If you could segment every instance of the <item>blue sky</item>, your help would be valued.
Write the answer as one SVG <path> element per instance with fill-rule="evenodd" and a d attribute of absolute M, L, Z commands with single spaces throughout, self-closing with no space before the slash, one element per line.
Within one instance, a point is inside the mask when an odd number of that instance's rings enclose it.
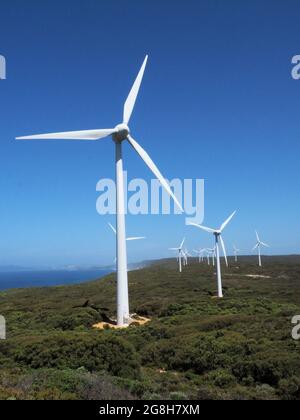
<path fill-rule="evenodd" d="M 149 61 L 141 90 L 130 125 L 135 137 L 148 152 L 167 178 L 205 178 L 205 225 L 218 226 L 233 210 L 238 209 L 237 215 L 223 235 L 230 253 L 234 241 L 247 255 L 255 242 L 254 229 L 259 229 L 263 240 L 273 245 L 270 254 L 298 253 L 300 248 L 299 201 L 299 173 L 300 127 L 299 116 L 300 82 L 291 78 L 291 57 L 300 53 L 299 36 L 299 18 L 300 6 L 298 1 L 233 1 L 199 0 L 182 1 L 134 0 L 38 1 L 3 0 L 0 7 L 0 53 L 7 59 L 7 80 L 0 80 L 0 186 L 1 190 L 0 215 L 0 265 L 57 266 L 68 264 L 110 264 L 114 257 L 114 238 L 107 226 L 108 221 L 114 222 L 113 217 L 100 217 L 94 210 L 97 198 L 96 185 L 99 178 L 114 178 L 114 148 L 111 139 L 100 142 L 14 142 L 16 135 L 109 127 L 121 121 L 123 103 L 145 55 L 149 53 Z M 184 226 L 184 216 L 128 216 L 127 221 L 127 235 L 146 235 L 147 241 L 128 245 L 129 261 L 169 256 L 168 248 L 175 246 L 186 236 L 188 248 L 211 245 L 212 238 L 196 229 Z M 125 165 L 130 178 L 140 177 L 150 181 L 151 173 L 128 146 L 124 145 Z"/>

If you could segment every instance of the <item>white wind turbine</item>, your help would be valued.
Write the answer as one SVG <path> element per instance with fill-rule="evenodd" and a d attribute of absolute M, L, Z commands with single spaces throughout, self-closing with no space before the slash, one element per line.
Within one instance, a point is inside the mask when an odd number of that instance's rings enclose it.
<path fill-rule="evenodd" d="M 178 256 L 179 270 L 180 274 L 182 271 L 182 257 L 185 258 L 184 255 L 183 247 L 185 240 L 185 238 L 184 238 L 181 243 L 179 247 L 175 248 L 169 248 L 169 250 L 176 251 L 178 252 Z"/>
<path fill-rule="evenodd" d="M 240 249 L 238 249 L 234 244 L 233 247 L 235 259 L 235 262 L 239 261 L 238 260 L 238 255 L 240 251 Z"/>
<path fill-rule="evenodd" d="M 125 241 L 132 241 L 146 239 L 146 237 L 129 237 L 125 239 L 127 240 Z M 116 235 L 117 235 L 117 231 L 116 230 L 112 225 L 113 224 L 109 223 L 108 224 L 111 229 L 115 234 Z"/>
<path fill-rule="evenodd" d="M 174 200 L 180 209 L 183 211 L 181 206 L 172 191 L 168 183 L 162 175 L 157 167 L 146 152 L 132 137 L 128 126 L 134 107 L 140 87 L 147 62 L 148 56 L 146 56 L 141 68 L 124 105 L 123 116 L 123 122 L 114 128 L 104 129 L 46 134 L 22 137 L 18 137 L 17 140 L 46 140 L 51 139 L 74 140 L 88 140 L 95 141 L 106 137 L 111 136 L 115 144 L 116 185 L 116 202 L 117 214 L 116 218 L 117 232 L 117 310 L 117 326 L 128 325 L 131 320 L 129 312 L 128 283 L 126 241 L 124 179 L 123 170 L 122 147 L 123 141 L 127 140 L 133 148 L 158 179 L 167 192 Z"/>
<path fill-rule="evenodd" d="M 203 251 L 206 253 L 207 263 L 209 266 L 210 264 L 210 254 L 208 248 L 207 248 Z"/>
<path fill-rule="evenodd" d="M 206 256 L 208 265 L 210 266 L 211 264 L 210 265 L 211 251 L 213 251 L 209 248 L 206 248 L 204 251 L 206 252 Z"/>
<path fill-rule="evenodd" d="M 126 238 L 126 241 L 132 241 L 146 239 L 146 237 L 130 237 Z M 116 235 L 117 235 L 117 231 L 116 230 L 112 225 L 111 223 L 108 223 L 109 226 L 114 233 Z M 116 263 L 117 259 L 115 256 L 114 262 Z"/>
<path fill-rule="evenodd" d="M 261 248 L 264 247 L 268 247 L 269 249 L 269 245 L 261 241 L 260 239 L 257 231 L 255 231 L 257 240 L 257 242 L 253 249 L 253 251 L 257 249 L 258 251 L 259 268 L 260 267 L 262 267 L 261 252 Z"/>
<path fill-rule="evenodd" d="M 219 229 L 214 229 L 193 223 L 189 223 L 189 225 L 192 225 L 197 227 L 205 231 L 214 235 L 215 239 L 216 261 L 217 259 L 217 271 L 218 293 L 218 297 L 223 299 L 222 279 L 221 274 L 220 253 L 219 246 L 219 242 L 221 243 L 221 247 L 222 247 L 226 264 L 228 267 L 228 263 L 226 253 L 225 245 L 222 236 L 221 236 L 223 231 L 228 224 L 234 216 L 236 214 L 236 210 L 221 226 Z"/>
<path fill-rule="evenodd" d="M 192 257 L 192 256 L 189 252 L 186 247 L 185 248 L 182 252 L 183 252 L 184 261 L 184 265 L 187 266 L 188 264 L 188 257 Z"/>
<path fill-rule="evenodd" d="M 198 249 L 200 250 L 193 250 L 193 252 L 198 256 L 198 260 L 200 264 L 203 260 L 203 253 L 207 250 L 203 249 Z"/>
<path fill-rule="evenodd" d="M 207 251 L 211 256 L 212 260 L 213 266 L 215 266 L 216 250 L 216 247 L 212 248 L 208 248 Z"/>

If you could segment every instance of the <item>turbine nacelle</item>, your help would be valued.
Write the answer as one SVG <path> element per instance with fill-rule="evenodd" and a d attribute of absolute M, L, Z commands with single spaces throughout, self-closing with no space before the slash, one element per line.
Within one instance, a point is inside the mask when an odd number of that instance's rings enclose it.
<path fill-rule="evenodd" d="M 127 139 L 128 135 L 130 134 L 130 130 L 128 126 L 126 124 L 122 123 L 123 124 L 120 124 L 115 127 L 115 131 L 112 136 L 114 141 L 119 142 L 121 142 Z"/>

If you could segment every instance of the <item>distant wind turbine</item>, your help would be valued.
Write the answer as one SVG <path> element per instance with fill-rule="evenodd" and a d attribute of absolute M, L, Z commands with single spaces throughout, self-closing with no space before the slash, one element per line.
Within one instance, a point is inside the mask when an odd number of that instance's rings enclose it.
<path fill-rule="evenodd" d="M 123 116 L 123 122 L 114 128 L 67 132 L 18 137 L 17 140 L 46 140 L 51 139 L 74 140 L 88 140 L 95 141 L 106 137 L 111 136 L 115 144 L 116 186 L 116 203 L 117 213 L 116 217 L 117 233 L 116 237 L 117 247 L 117 325 L 122 326 L 130 324 L 131 320 L 129 310 L 128 283 L 126 241 L 125 214 L 124 191 L 124 178 L 123 169 L 122 146 L 123 141 L 127 140 L 132 147 L 153 173 L 167 192 L 173 199 L 182 212 L 183 210 L 180 204 L 171 189 L 168 183 L 162 175 L 157 167 L 146 152 L 132 137 L 128 126 L 134 107 L 142 81 L 147 62 L 148 56 L 146 56 L 141 68 L 124 105 Z"/>
<path fill-rule="evenodd" d="M 208 247 L 207 252 L 211 255 L 212 259 L 213 266 L 215 266 L 216 249 L 215 247 L 213 248 L 209 248 Z"/>
<path fill-rule="evenodd" d="M 182 256 L 184 259 L 184 254 L 183 247 L 185 240 L 185 238 L 184 238 L 181 243 L 179 247 L 175 248 L 169 248 L 169 250 L 176 251 L 178 252 L 178 256 L 179 270 L 180 274 L 182 271 Z"/>
<path fill-rule="evenodd" d="M 235 262 L 239 261 L 238 260 L 238 255 L 240 251 L 240 249 L 238 249 L 234 244 L 233 247 L 235 258 Z"/>
<path fill-rule="evenodd" d="M 200 264 L 203 260 L 203 254 L 205 251 L 205 249 L 200 249 L 198 250 L 193 250 L 193 252 L 198 256 L 198 260 Z"/>
<path fill-rule="evenodd" d="M 146 239 L 146 237 L 130 237 L 126 238 L 126 241 L 132 241 Z M 111 223 L 108 223 L 109 226 L 116 236 L 117 232 L 116 229 L 113 227 Z M 115 256 L 114 262 L 116 265 L 117 259 Z"/>
<path fill-rule="evenodd" d="M 126 238 L 126 241 L 132 241 L 146 239 L 146 237 L 130 237 Z M 114 233 L 117 234 L 117 232 L 115 228 L 113 227 L 111 223 L 108 223 L 109 226 Z"/>
<path fill-rule="evenodd" d="M 205 249 L 207 261 L 208 265 L 210 265 L 210 253 L 208 248 Z"/>
<path fill-rule="evenodd" d="M 219 247 L 219 243 L 220 241 L 222 247 L 226 264 L 228 267 L 228 263 L 226 253 L 225 245 L 222 236 L 221 236 L 223 231 L 228 224 L 234 216 L 236 214 L 236 210 L 221 226 L 219 229 L 214 229 L 193 223 L 189 223 L 189 225 L 195 226 L 205 231 L 214 235 L 215 239 L 216 261 L 217 259 L 217 270 L 218 292 L 218 297 L 223 299 L 222 279 L 221 275 L 220 252 Z"/>
<path fill-rule="evenodd" d="M 257 231 L 255 231 L 257 242 L 253 249 L 253 251 L 257 249 L 258 251 L 259 268 L 260 267 L 262 267 L 261 252 L 261 248 L 264 247 L 268 247 L 269 249 L 269 245 L 261 241 L 260 239 Z"/>
<path fill-rule="evenodd" d="M 186 247 L 183 251 L 184 263 L 185 266 L 189 265 L 188 264 L 188 257 L 192 257 L 192 256 L 187 249 Z"/>

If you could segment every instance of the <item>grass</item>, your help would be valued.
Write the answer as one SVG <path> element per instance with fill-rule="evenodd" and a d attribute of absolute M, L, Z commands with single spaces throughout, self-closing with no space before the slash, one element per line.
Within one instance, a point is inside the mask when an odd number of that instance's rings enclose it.
<path fill-rule="evenodd" d="M 103 320 L 105 316 L 115 316 L 115 300 L 116 292 L 115 275 L 110 275 L 103 279 L 78 285 L 34 289 L 12 290 L 0 293 L 0 313 L 7 318 L 8 339 L 0 343 L 0 398 L 33 399 L 164 399 L 300 399 L 300 363 L 299 356 L 300 343 L 291 338 L 291 318 L 300 313 L 300 256 L 264 258 L 264 268 L 259 270 L 253 257 L 240 258 L 237 265 L 232 260 L 229 268 L 223 268 L 224 300 L 213 299 L 216 294 L 216 282 L 213 267 L 193 259 L 180 275 L 177 270 L 176 260 L 164 260 L 152 263 L 149 267 L 129 273 L 129 283 L 131 311 L 151 318 L 151 322 L 141 327 L 133 326 L 125 330 L 109 331 L 94 331 L 92 325 Z M 267 276 L 263 278 L 249 278 L 249 274 Z"/>

